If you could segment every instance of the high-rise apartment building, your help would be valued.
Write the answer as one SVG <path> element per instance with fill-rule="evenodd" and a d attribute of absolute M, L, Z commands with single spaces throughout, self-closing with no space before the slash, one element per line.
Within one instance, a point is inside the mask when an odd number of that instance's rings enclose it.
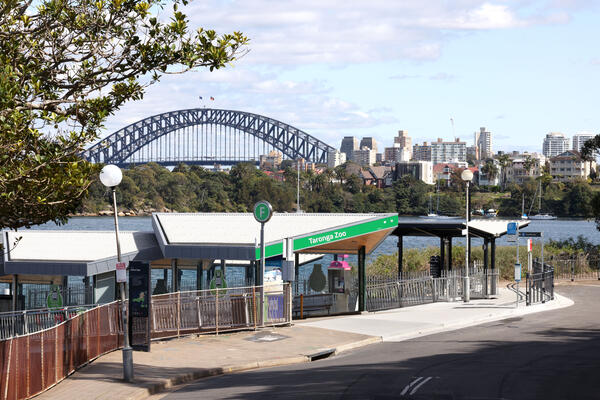
<path fill-rule="evenodd" d="M 403 130 L 399 130 L 398 132 L 398 136 L 394 137 L 394 147 L 398 147 L 402 149 L 407 149 L 410 153 L 409 157 L 412 157 L 412 140 L 410 136 L 409 138 L 407 131 Z"/>
<path fill-rule="evenodd" d="M 353 152 L 353 161 L 358 164 L 362 166 L 370 166 L 376 163 L 376 150 L 370 149 L 365 146 L 360 149 Z"/>
<path fill-rule="evenodd" d="M 408 161 L 411 159 L 411 155 L 412 151 L 409 152 L 409 149 L 397 147 L 386 147 L 384 154 L 384 160 L 389 164 L 393 164 L 397 162 L 404 161 Z"/>
<path fill-rule="evenodd" d="M 346 153 L 341 152 L 337 150 L 333 150 L 328 152 L 328 159 L 327 166 L 330 168 L 334 168 L 346 162 Z"/>
<path fill-rule="evenodd" d="M 427 143 L 429 142 L 424 142 L 423 145 L 414 144 L 413 149 L 413 156 L 412 158 L 417 161 L 431 161 L 431 146 Z"/>
<path fill-rule="evenodd" d="M 452 162 L 466 162 L 467 156 L 466 142 L 461 142 L 459 138 L 456 138 L 455 141 L 449 142 L 445 142 L 440 138 L 435 142 L 431 142 L 431 160 L 434 165 L 436 164 Z"/>
<path fill-rule="evenodd" d="M 581 149 L 586 141 L 594 138 L 596 136 L 592 133 L 588 132 L 581 132 L 579 133 L 574 135 L 572 139 L 572 150 L 576 151 L 581 154 Z"/>
<path fill-rule="evenodd" d="M 375 150 L 376 153 L 377 151 L 377 145 L 376 140 L 372 137 L 363 137 L 361 140 L 359 148 L 362 149 L 366 147 L 367 148 L 371 150 Z"/>
<path fill-rule="evenodd" d="M 479 132 L 474 132 L 474 143 L 477 148 L 478 159 L 482 160 L 494 157 L 493 156 L 492 143 L 492 135 L 490 131 L 486 131 L 485 127 L 481 127 Z"/>
<path fill-rule="evenodd" d="M 358 140 L 353 136 L 345 136 L 342 141 L 341 143 L 340 152 L 347 154 L 346 155 L 346 160 L 353 160 L 353 152 L 359 149 Z"/>
<path fill-rule="evenodd" d="M 561 133 L 556 132 L 552 132 L 547 134 L 543 142 L 543 155 L 549 158 L 556 156 L 563 153 L 569 149 L 569 140 Z"/>

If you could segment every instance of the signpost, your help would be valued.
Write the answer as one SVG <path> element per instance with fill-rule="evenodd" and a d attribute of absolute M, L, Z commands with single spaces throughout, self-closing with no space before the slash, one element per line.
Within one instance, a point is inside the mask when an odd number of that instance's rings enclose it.
<path fill-rule="evenodd" d="M 119 283 L 125 283 L 127 282 L 126 263 L 122 262 L 117 262 L 116 265 L 116 282 Z"/>
<path fill-rule="evenodd" d="M 260 237 L 260 246 L 261 272 L 259 278 L 259 282 L 262 287 L 261 292 L 261 309 L 263 310 L 262 314 L 261 323 L 264 323 L 264 304 L 265 306 L 264 297 L 265 292 L 264 289 L 265 261 L 265 250 L 264 229 L 265 223 L 271 219 L 273 212 L 272 205 L 268 202 L 263 200 L 256 203 L 254 207 L 254 216 L 255 220 L 261 224 Z"/>
<path fill-rule="evenodd" d="M 521 264 L 519 263 L 515 263 L 514 278 L 516 282 L 516 303 L 515 307 L 518 308 L 519 296 L 519 283 L 521 280 Z"/>

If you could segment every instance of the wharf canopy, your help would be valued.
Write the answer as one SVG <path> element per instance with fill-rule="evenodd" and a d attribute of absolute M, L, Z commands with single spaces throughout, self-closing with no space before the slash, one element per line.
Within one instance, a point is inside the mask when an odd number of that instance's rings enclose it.
<path fill-rule="evenodd" d="M 165 270 L 170 269 L 177 278 L 180 269 L 196 269 L 198 276 L 220 259 L 221 264 L 247 266 L 247 277 L 253 276 L 256 282 L 255 268 L 260 256 L 260 225 L 251 213 L 157 213 L 152 216 L 152 232 L 121 232 L 122 261 L 127 262 L 132 260 L 147 261 L 151 263 L 152 268 Z M 6 250 L 0 268 L 0 282 L 10 282 L 16 288 L 19 283 L 33 282 L 61 284 L 66 285 L 68 276 L 83 276 L 86 286 L 98 291 L 100 282 L 107 288 L 103 292 L 113 293 L 117 255 L 114 231 L 23 230 L 25 231 L 3 231 L 3 243 Z M 275 213 L 265 227 L 265 253 L 267 258 L 284 258 L 294 260 L 296 268 L 315 254 L 336 253 L 359 254 L 359 272 L 364 272 L 365 255 L 373 251 L 398 225 L 398 214 L 345 214 Z M 179 289 L 178 278 L 171 282 L 171 290 Z"/>
<path fill-rule="evenodd" d="M 357 254 L 362 245 L 367 255 L 397 227 L 398 219 L 397 214 L 281 214 L 275 213 L 272 218 L 265 226 L 265 257 L 285 255 L 284 250 L 286 239 L 292 239 L 293 253 L 346 253 Z M 260 225 L 251 214 L 224 213 L 220 214 L 205 213 L 187 214 L 160 213 L 153 215 L 153 228 L 162 251 L 166 258 L 198 258 L 258 260 L 260 258 L 259 241 Z"/>

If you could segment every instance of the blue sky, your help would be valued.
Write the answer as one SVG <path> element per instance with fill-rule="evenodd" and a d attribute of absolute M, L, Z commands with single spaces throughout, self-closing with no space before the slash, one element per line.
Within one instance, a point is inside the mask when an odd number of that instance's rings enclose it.
<path fill-rule="evenodd" d="M 450 141 L 455 135 L 472 143 L 474 132 L 484 125 L 494 134 L 494 150 L 520 150 L 541 151 L 543 137 L 550 131 L 559 131 L 569 136 L 582 131 L 600 132 L 600 115 L 597 97 L 600 92 L 599 1 L 559 0 L 535 1 L 423 0 L 353 1 L 301 0 L 274 1 L 268 0 L 195 0 L 185 9 L 193 26 L 213 28 L 220 32 L 240 30 L 250 37 L 249 53 L 231 67 L 212 73 L 206 70 L 164 77 L 158 84 L 150 88 L 142 101 L 127 105 L 107 122 L 107 134 L 127 124 L 160 112 L 203 106 L 248 111 L 268 116 L 293 125 L 337 147 L 344 135 L 374 136 L 382 147 L 390 145 L 399 129 L 407 130 L 415 143 L 440 137 Z M 199 100 L 199 96 L 216 98 L 214 102 Z M 455 123 L 453 133 L 450 117 Z"/>

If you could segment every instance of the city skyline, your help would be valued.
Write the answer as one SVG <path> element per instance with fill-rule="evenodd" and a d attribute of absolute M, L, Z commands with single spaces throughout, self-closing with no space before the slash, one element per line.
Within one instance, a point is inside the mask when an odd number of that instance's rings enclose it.
<path fill-rule="evenodd" d="M 450 141 L 457 137 L 470 143 L 474 131 L 484 126 L 494 134 L 494 150 L 541 151 L 543 137 L 550 132 L 563 132 L 568 138 L 583 131 L 599 132 L 600 118 L 594 110 L 594 93 L 600 89 L 600 56 L 593 39 L 600 30 L 595 22 L 599 14 L 598 6 L 589 2 L 560 0 L 551 1 L 491 2 L 471 0 L 458 4 L 436 1 L 424 8 L 422 2 L 408 1 L 397 4 L 382 1 L 350 6 L 341 2 L 292 1 L 278 4 L 258 0 L 241 3 L 237 1 L 192 3 L 184 9 L 194 26 L 213 28 L 222 33 L 240 29 L 251 38 L 248 54 L 229 67 L 215 72 L 202 71 L 184 75 L 165 76 L 158 85 L 150 88 L 142 101 L 127 105 L 107 122 L 106 134 L 145 117 L 167 111 L 204 106 L 253 112 L 288 123 L 338 148 L 344 136 L 370 136 L 387 146 L 400 128 L 409 131 L 415 143 L 441 138 Z"/>

